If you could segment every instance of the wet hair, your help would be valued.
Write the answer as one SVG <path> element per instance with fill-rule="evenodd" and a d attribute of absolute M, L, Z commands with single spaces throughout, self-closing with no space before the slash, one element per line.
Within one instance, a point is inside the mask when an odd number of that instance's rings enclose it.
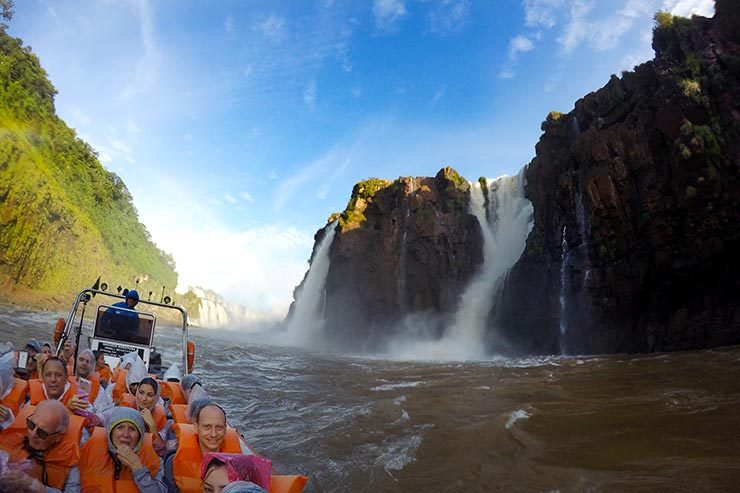
<path fill-rule="evenodd" d="M 147 384 L 145 385 L 150 385 L 154 391 L 156 395 L 159 395 L 159 387 L 158 382 L 154 379 L 150 377 L 145 377 L 138 383 L 137 392 L 141 385 Z"/>
<path fill-rule="evenodd" d="M 51 356 L 45 360 L 42 366 L 42 368 L 41 372 L 43 376 L 43 374 L 48 363 L 54 361 L 58 362 L 62 367 L 65 374 L 66 376 L 67 374 L 67 365 L 65 361 L 61 358 L 57 356 Z"/>
<path fill-rule="evenodd" d="M 193 413 L 192 417 L 193 419 L 193 423 L 197 423 L 202 410 L 208 407 L 212 406 L 218 408 L 223 414 L 225 421 L 226 419 L 226 412 L 221 406 L 210 400 L 210 398 L 204 398 L 196 401 L 196 403 L 201 400 L 205 401 L 207 399 L 208 401 L 204 403 L 196 409 L 196 406 L 193 406 Z"/>
<path fill-rule="evenodd" d="M 223 461 L 217 458 L 212 458 L 207 467 L 204 474 L 203 475 L 204 478 L 208 476 L 213 469 L 227 466 L 226 462 Z"/>

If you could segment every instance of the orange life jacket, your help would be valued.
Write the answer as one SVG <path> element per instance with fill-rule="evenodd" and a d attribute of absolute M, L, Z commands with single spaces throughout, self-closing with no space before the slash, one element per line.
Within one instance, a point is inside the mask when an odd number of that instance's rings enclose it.
<path fill-rule="evenodd" d="M 36 405 L 47 398 L 44 392 L 43 381 L 39 379 L 28 381 L 29 387 L 29 398 L 30 396 L 29 405 Z M 60 401 L 62 403 L 66 406 L 71 397 L 77 394 L 77 384 L 74 378 L 70 377 L 68 380 L 70 386 Z"/>
<path fill-rule="evenodd" d="M 44 453 L 43 466 L 35 461 L 31 461 L 31 467 L 28 474 L 38 480 L 43 482 L 43 474 L 44 468 L 46 473 L 46 486 L 62 490 L 66 481 L 70 469 L 78 464 L 80 457 L 80 449 L 79 445 L 83 426 L 85 421 L 82 417 L 70 414 L 70 422 L 59 443 L 53 448 Z M 26 419 L 35 411 L 35 406 L 27 406 L 21 410 L 11 426 L 0 434 L 0 448 L 10 454 L 10 462 L 19 462 L 27 459 L 28 454 L 23 447 L 23 440 L 27 432 Z"/>
<path fill-rule="evenodd" d="M 114 462 L 109 452 L 105 428 L 95 428 L 91 437 L 84 446 L 79 463 L 82 493 L 139 493 L 139 490 L 133 478 L 133 472 L 126 466 L 121 468 L 120 480 L 114 479 Z M 153 448 L 151 434 L 146 433 L 141 447 L 137 453 L 143 464 L 149 471 L 152 477 L 156 475 L 160 466 L 160 460 Z"/>
<path fill-rule="evenodd" d="M 104 380 L 107 382 L 111 383 L 111 379 L 112 375 L 110 366 L 106 364 L 101 368 L 97 367 L 97 371 L 100 376 L 100 380 Z"/>
<path fill-rule="evenodd" d="M 158 431 L 160 432 L 167 422 L 167 418 L 163 407 L 158 405 L 157 405 L 151 413 Z M 125 394 L 121 403 L 121 406 L 132 408 L 138 410 L 138 408 L 135 397 L 131 394 Z"/>
<path fill-rule="evenodd" d="M 25 401 L 26 396 L 28 393 L 28 382 L 22 379 L 14 378 L 14 385 L 10 393 L 0 401 L 0 405 L 10 408 L 14 415 L 18 414 L 20 407 Z"/>
<path fill-rule="evenodd" d="M 188 405 L 184 404 L 173 404 L 169 406 L 174 423 L 183 423 L 187 424 L 188 422 L 187 415 L 187 411 Z"/>
<path fill-rule="evenodd" d="M 127 370 L 119 370 L 118 377 L 115 381 L 115 385 L 111 393 L 112 399 L 115 405 L 121 405 L 123 398 L 124 394 L 130 394 L 126 381 Z"/>
<path fill-rule="evenodd" d="M 158 383 L 160 387 L 160 394 L 163 399 L 169 399 L 170 405 L 175 404 L 187 404 L 183 391 L 179 382 L 172 382 L 168 381 L 158 380 Z"/>
<path fill-rule="evenodd" d="M 200 477 L 202 455 L 194 425 L 188 424 L 175 424 L 174 428 L 178 441 L 178 447 L 173 459 L 173 474 L 180 493 L 201 493 L 203 489 L 203 482 Z M 241 453 L 241 447 L 238 434 L 234 428 L 227 427 L 226 435 L 219 451 L 226 453 Z"/>
<path fill-rule="evenodd" d="M 307 477 L 298 475 L 272 475 L 270 479 L 270 493 L 298 493 L 302 492 L 308 479 Z"/>

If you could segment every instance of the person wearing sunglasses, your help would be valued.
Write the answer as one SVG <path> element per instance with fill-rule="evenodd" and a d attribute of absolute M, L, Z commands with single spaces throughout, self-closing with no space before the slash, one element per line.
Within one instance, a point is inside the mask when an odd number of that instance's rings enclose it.
<path fill-rule="evenodd" d="M 12 481 L 28 486 L 33 490 L 48 493 L 56 492 L 75 493 L 80 492 L 80 478 L 78 466 L 80 455 L 80 442 L 84 419 L 78 416 L 70 414 L 61 402 L 54 400 L 44 400 L 37 405 L 23 408 L 10 427 L 0 434 L 0 449 L 9 454 L 11 463 L 30 462 L 27 474 L 18 470 L 8 471 L 3 476 L 3 481 Z"/>

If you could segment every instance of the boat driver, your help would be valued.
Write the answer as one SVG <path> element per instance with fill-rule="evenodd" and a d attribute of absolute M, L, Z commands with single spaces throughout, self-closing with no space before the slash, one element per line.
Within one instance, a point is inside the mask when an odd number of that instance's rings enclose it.
<path fill-rule="evenodd" d="M 114 304 L 105 312 L 101 321 L 102 328 L 102 333 L 112 337 L 116 339 L 127 340 L 138 333 L 139 317 L 135 310 L 135 308 L 139 301 L 139 296 L 137 290 L 130 290 L 126 295 L 125 301 L 118 302 Z"/>

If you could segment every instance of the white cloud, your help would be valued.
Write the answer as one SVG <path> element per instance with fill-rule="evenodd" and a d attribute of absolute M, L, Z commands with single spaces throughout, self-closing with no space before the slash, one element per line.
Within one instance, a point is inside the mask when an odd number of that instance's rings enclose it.
<path fill-rule="evenodd" d="M 298 171 L 293 175 L 281 180 L 274 194 L 273 209 L 278 213 L 289 203 L 296 205 L 292 201 L 297 197 L 302 196 L 301 190 L 314 188 L 321 191 L 330 185 L 342 174 L 352 161 L 352 157 L 358 144 L 362 139 L 362 135 L 349 146 L 345 146 L 338 144 L 333 147 L 323 155 L 314 161 L 306 165 L 298 167 Z"/>
<path fill-rule="evenodd" d="M 643 0 L 629 0 L 627 4 L 621 12 L 620 10 L 620 14 L 626 17 L 633 18 L 642 17 L 646 15 L 651 15 L 653 9 L 650 3 Z"/>
<path fill-rule="evenodd" d="M 316 97 L 317 88 L 315 80 L 311 80 L 308 85 L 304 90 L 303 94 L 303 98 L 304 102 L 311 112 L 315 109 Z"/>
<path fill-rule="evenodd" d="M 191 141 L 193 138 L 192 134 L 188 132 L 189 133 L 187 133 L 183 135 L 183 139 L 187 141 Z"/>
<path fill-rule="evenodd" d="M 537 27 L 541 26 L 547 28 L 551 28 L 556 24 L 557 20 L 558 9 L 562 4 L 563 0 L 524 0 L 525 18 L 525 22 L 528 27 Z"/>
<path fill-rule="evenodd" d="M 373 5 L 373 13 L 377 30 L 384 32 L 394 32 L 397 28 L 397 23 L 407 15 L 406 7 L 403 0 L 374 0 Z"/>
<path fill-rule="evenodd" d="M 575 0 L 571 6 L 569 20 L 563 31 L 557 39 L 564 54 L 570 54 L 579 46 L 584 43 L 590 48 L 596 51 L 606 51 L 616 47 L 624 34 L 630 30 L 638 17 L 649 13 L 650 7 L 634 0 L 629 0 L 624 8 L 615 14 L 595 20 L 587 18 L 595 4 L 584 0 Z"/>
<path fill-rule="evenodd" d="M 267 38 L 274 41 L 279 41 L 283 39 L 285 35 L 285 19 L 277 15 L 271 14 L 256 26 L 261 33 Z"/>
<path fill-rule="evenodd" d="M 521 35 L 510 40 L 509 46 L 508 53 L 510 59 L 517 59 L 519 54 L 524 53 L 530 51 L 535 47 L 532 41 L 525 36 Z"/>
<path fill-rule="evenodd" d="M 518 60 L 520 54 L 528 52 L 534 49 L 535 47 L 534 43 L 527 37 L 523 35 L 520 35 L 511 39 L 509 43 L 508 54 L 508 58 L 503 69 L 499 73 L 499 78 L 504 79 L 509 79 L 515 77 L 515 70 Z"/>
<path fill-rule="evenodd" d="M 588 24 L 586 18 L 586 14 L 591 10 L 591 6 L 581 0 L 576 0 L 571 7 L 569 21 L 560 37 L 557 40 L 565 53 L 570 53 L 582 42 L 589 36 Z"/>
<path fill-rule="evenodd" d="M 129 98 L 135 95 L 147 92 L 152 89 L 156 82 L 162 58 L 161 52 L 155 41 L 155 37 L 153 17 L 150 4 L 148 0 L 137 0 L 135 4 L 141 35 L 141 46 L 143 49 L 143 53 L 136 67 L 135 72 L 132 78 L 126 85 L 122 94 L 124 98 Z"/>
<path fill-rule="evenodd" d="M 222 295 L 226 299 L 243 305 L 253 312 L 262 313 L 277 319 L 284 317 L 292 300 L 292 292 L 300 282 L 308 267 L 307 261 L 313 245 L 313 233 L 290 227 L 269 225 L 251 229 L 234 231 L 221 227 L 208 226 L 199 228 L 177 228 L 168 232 L 169 240 L 166 247 L 173 253 L 179 274 L 179 289 L 191 285 L 205 286 Z M 204 263 L 204 253 L 209 260 Z"/>
<path fill-rule="evenodd" d="M 438 89 L 433 96 L 430 102 L 430 105 L 434 105 L 441 99 L 445 96 L 446 92 L 446 86 L 443 86 Z"/>
<path fill-rule="evenodd" d="M 690 17 L 693 15 L 698 15 L 706 17 L 713 17 L 715 10 L 715 2 L 712 0 L 664 0 L 662 9 L 670 12 L 671 14 L 684 17 Z"/>
<path fill-rule="evenodd" d="M 232 205 L 236 205 L 238 202 L 238 200 L 230 194 L 229 195 L 228 193 L 224 195 L 224 200 L 230 204 Z"/>
<path fill-rule="evenodd" d="M 74 124 L 78 126 L 86 126 L 90 124 L 92 120 L 86 113 L 82 111 L 79 107 L 73 106 L 70 110 L 70 116 Z"/>
<path fill-rule="evenodd" d="M 428 22 L 430 32 L 440 35 L 448 35 L 457 32 L 467 23 L 470 13 L 470 4 L 469 0 L 443 0 L 428 14 Z"/>
<path fill-rule="evenodd" d="M 231 15 L 227 15 L 227 17 L 224 23 L 224 28 L 226 33 L 229 34 L 233 34 L 234 30 L 234 19 Z"/>
<path fill-rule="evenodd" d="M 136 135 L 142 132 L 140 128 L 133 120 L 129 120 L 127 124 L 127 130 L 130 135 Z"/>
<path fill-rule="evenodd" d="M 345 27 L 340 32 L 340 39 L 335 43 L 336 57 L 340 64 L 343 71 L 348 73 L 353 71 L 353 65 L 349 53 L 349 44 L 353 31 Z"/>
<path fill-rule="evenodd" d="M 118 151 L 123 153 L 129 155 L 133 153 L 132 149 L 126 144 L 122 141 L 115 137 L 109 137 L 109 142 L 112 147 Z"/>
<path fill-rule="evenodd" d="M 248 192 L 244 191 L 240 193 L 240 195 L 243 200 L 249 203 L 253 203 L 254 202 L 253 198 Z"/>

